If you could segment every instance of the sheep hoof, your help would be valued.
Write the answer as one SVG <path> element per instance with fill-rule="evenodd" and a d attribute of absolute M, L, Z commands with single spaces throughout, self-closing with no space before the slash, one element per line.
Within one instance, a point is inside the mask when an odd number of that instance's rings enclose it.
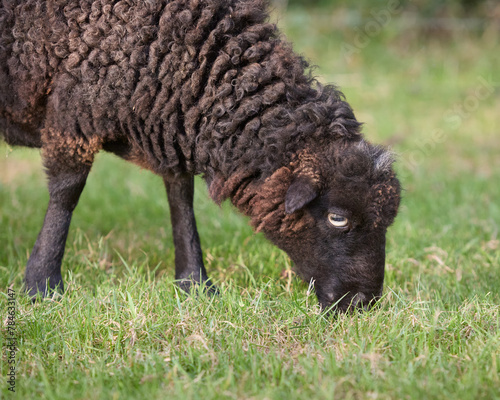
<path fill-rule="evenodd" d="M 64 293 L 64 287 L 63 282 L 61 278 L 58 279 L 46 280 L 38 282 L 33 282 L 25 281 L 25 291 L 31 299 L 32 303 L 48 298 L 58 297 Z"/>

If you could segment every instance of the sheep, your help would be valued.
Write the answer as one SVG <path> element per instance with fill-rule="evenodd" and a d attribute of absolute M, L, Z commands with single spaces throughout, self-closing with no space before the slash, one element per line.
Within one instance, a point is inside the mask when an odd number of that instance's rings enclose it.
<path fill-rule="evenodd" d="M 163 177 L 170 208 L 175 252 L 175 278 L 181 288 L 187 291 L 204 281 L 209 290 L 216 291 L 205 270 L 193 208 L 194 175 L 203 175 L 210 197 L 219 204 L 227 199 L 250 220 L 251 225 L 289 255 L 299 276 L 313 283 L 321 308 L 341 310 L 369 308 L 383 293 L 386 231 L 396 216 L 400 200 L 400 185 L 393 170 L 393 157 L 387 149 L 367 143 L 361 132 L 361 126 L 341 92 L 334 85 L 322 85 L 312 76 L 309 64 L 298 54 L 269 20 L 267 0 L 69 0 L 4 0 L 0 6 L 0 133 L 8 144 L 40 148 L 48 179 L 49 201 L 44 222 L 26 266 L 25 289 L 32 298 L 63 290 L 61 263 L 71 219 L 96 154 L 103 149 Z"/>

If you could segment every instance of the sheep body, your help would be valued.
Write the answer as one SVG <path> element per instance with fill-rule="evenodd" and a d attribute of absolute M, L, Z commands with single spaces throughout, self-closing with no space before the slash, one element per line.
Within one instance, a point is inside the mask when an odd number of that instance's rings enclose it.
<path fill-rule="evenodd" d="M 70 212 L 75 206 L 96 153 L 103 149 L 163 176 L 173 203 L 189 203 L 189 196 L 173 184 L 203 173 L 212 198 L 219 203 L 228 198 L 251 219 L 253 225 L 302 264 L 296 250 L 298 237 L 314 228 L 316 219 L 304 208 L 316 197 L 328 194 L 332 180 L 347 179 L 345 190 L 356 181 L 366 180 L 364 207 L 378 203 L 365 225 L 386 228 L 394 218 L 399 200 L 399 187 L 390 167 L 391 161 L 386 152 L 365 143 L 352 110 L 336 87 L 319 85 L 309 74 L 307 64 L 280 35 L 275 25 L 269 23 L 265 0 L 92 1 L 27 0 L 23 1 L 4 1 L 0 7 L 0 129 L 7 143 L 41 148 L 49 177 L 58 182 L 67 174 L 75 193 L 62 195 Z M 181 258 L 190 259 L 193 250 L 179 250 L 182 235 L 193 234 L 173 220 L 176 251 L 176 270 L 188 270 L 195 276 L 192 264 L 203 269 L 201 279 L 207 278 L 201 261 L 183 262 Z M 50 250 L 34 250 L 35 259 L 27 270 L 43 277 L 43 255 Z M 298 269 L 305 278 L 323 279 L 327 271 L 305 272 L 309 267 L 303 266 Z M 49 182 L 49 192 L 58 194 L 64 184 Z M 377 184 L 387 188 L 377 197 L 372 192 Z M 43 249 L 56 239 L 51 239 L 35 245 Z M 192 265 L 177 268 L 177 263 Z M 176 243 L 176 225 L 180 233 Z"/>

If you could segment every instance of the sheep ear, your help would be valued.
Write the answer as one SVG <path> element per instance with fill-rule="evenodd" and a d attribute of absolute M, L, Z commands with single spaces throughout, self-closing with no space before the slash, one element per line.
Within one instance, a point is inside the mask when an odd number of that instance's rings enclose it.
<path fill-rule="evenodd" d="M 291 214 L 298 210 L 302 208 L 313 200 L 318 196 L 318 192 L 310 180 L 306 177 L 299 177 L 294 180 L 289 187 L 285 197 L 285 211 L 287 214 Z"/>

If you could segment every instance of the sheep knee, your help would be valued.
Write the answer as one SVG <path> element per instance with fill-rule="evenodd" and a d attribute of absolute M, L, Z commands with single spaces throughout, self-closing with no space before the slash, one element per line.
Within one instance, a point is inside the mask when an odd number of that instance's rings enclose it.
<path fill-rule="evenodd" d="M 88 137 L 83 135 L 77 136 L 50 128 L 42 130 L 42 155 L 44 160 L 44 164 L 50 176 L 63 172 L 77 172 L 81 170 L 87 170 L 92 165 L 95 155 L 102 147 L 102 139 L 97 136 Z"/>

